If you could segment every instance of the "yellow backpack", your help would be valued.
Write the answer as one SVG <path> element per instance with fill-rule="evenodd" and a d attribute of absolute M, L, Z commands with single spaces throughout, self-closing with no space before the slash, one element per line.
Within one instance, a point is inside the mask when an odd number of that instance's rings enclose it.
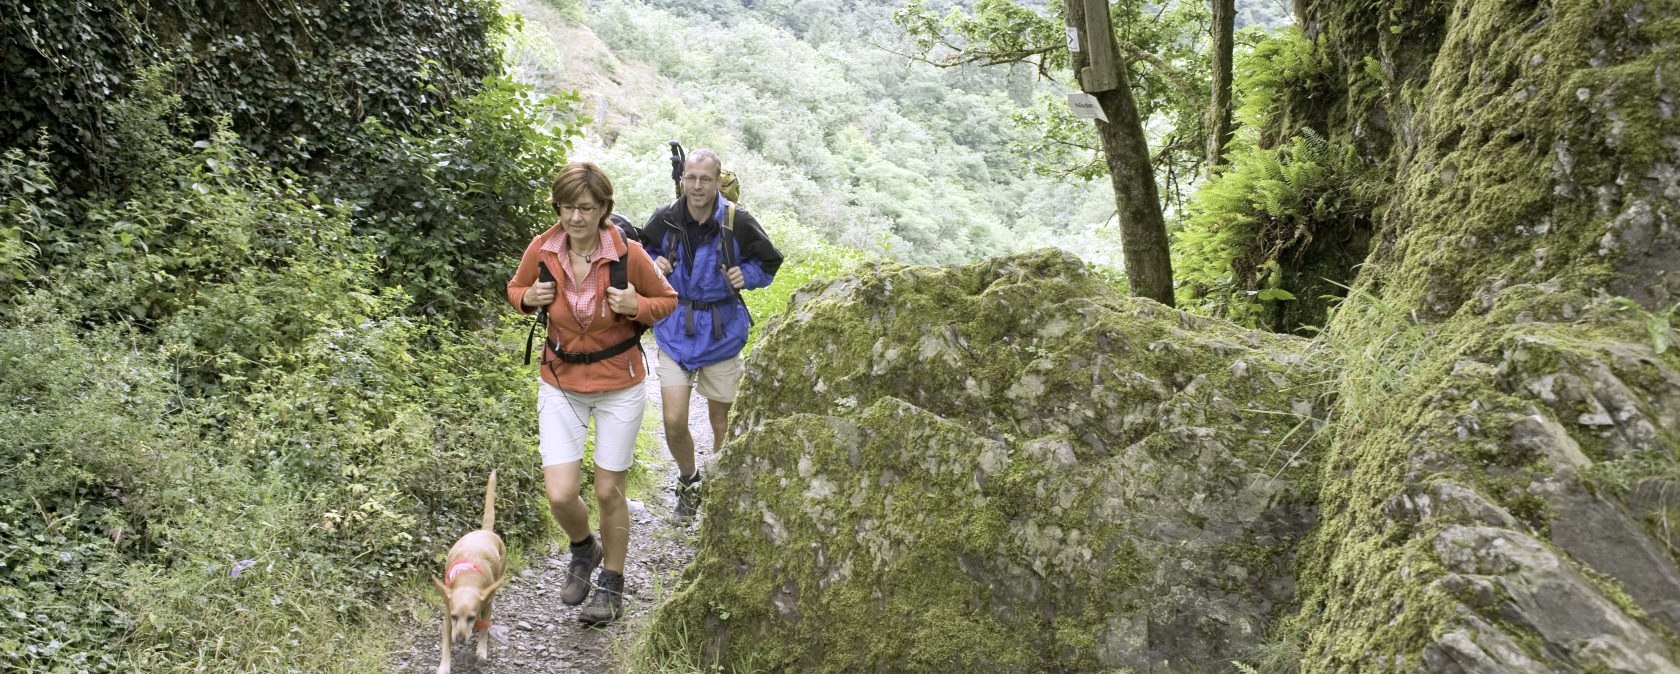
<path fill-rule="evenodd" d="M 735 203 L 739 201 L 739 184 L 736 175 L 733 171 L 720 168 L 720 193 L 730 202 Z"/>

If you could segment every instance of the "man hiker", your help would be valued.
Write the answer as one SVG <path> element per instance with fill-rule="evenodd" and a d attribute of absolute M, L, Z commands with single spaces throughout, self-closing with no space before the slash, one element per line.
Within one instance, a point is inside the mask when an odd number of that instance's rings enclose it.
<path fill-rule="evenodd" d="M 751 320 L 739 292 L 769 286 L 783 258 L 753 217 L 720 194 L 722 170 L 720 158 L 710 149 L 697 149 L 685 155 L 679 180 L 680 197 L 653 213 L 641 235 L 647 252 L 680 295 L 676 310 L 653 327 L 660 355 L 656 366 L 661 388 L 664 427 L 669 450 L 679 469 L 676 515 L 680 518 L 691 518 L 698 512 L 700 473 L 695 461 L 693 437 L 688 425 L 690 391 L 695 388 L 706 400 L 715 453 L 723 444 L 728 413 L 736 397 L 742 372 L 740 353 L 746 344 Z"/>

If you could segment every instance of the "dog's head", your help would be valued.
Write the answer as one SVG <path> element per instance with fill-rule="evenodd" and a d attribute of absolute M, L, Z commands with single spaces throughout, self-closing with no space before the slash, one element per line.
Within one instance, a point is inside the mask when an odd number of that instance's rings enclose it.
<path fill-rule="evenodd" d="M 434 575 L 432 579 L 445 598 L 449 615 L 445 618 L 451 622 L 451 641 L 457 643 L 464 643 L 473 631 L 483 615 L 482 607 L 484 600 L 492 594 L 502 583 L 505 579 L 500 579 L 485 588 L 470 586 L 452 588 Z"/>

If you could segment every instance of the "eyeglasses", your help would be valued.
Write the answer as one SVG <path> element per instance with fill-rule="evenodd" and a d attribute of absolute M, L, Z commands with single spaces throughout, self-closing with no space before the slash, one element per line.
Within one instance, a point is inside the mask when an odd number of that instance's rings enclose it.
<path fill-rule="evenodd" d="M 682 181 L 699 185 L 709 185 L 715 183 L 718 179 L 712 176 L 695 174 L 686 174 L 681 177 Z"/>
<path fill-rule="evenodd" d="M 601 210 L 601 206 L 593 204 L 589 205 L 581 205 L 563 204 L 558 207 L 559 213 L 563 216 L 575 213 L 586 217 L 595 213 Z"/>

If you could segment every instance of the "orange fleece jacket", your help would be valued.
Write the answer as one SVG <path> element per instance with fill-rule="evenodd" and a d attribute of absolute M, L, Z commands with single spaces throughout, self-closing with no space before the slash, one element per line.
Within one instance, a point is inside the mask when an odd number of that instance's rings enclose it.
<path fill-rule="evenodd" d="M 678 294 L 659 273 L 639 243 L 626 241 L 615 226 L 602 227 L 601 236 L 612 236 L 616 249 L 628 257 L 627 278 L 638 296 L 638 313 L 631 318 L 608 310 L 608 318 L 596 317 L 585 330 L 573 315 L 562 285 L 566 268 L 557 254 L 543 250 L 544 245 L 552 236 L 565 236 L 563 227 L 557 224 L 534 238 L 524 252 L 514 276 L 507 285 L 507 294 L 511 303 L 523 313 L 535 313 L 536 309 L 524 306 L 522 300 L 527 290 L 537 282 L 539 260 L 557 277 L 556 298 L 548 307 L 547 341 L 557 342 L 566 351 L 585 353 L 603 350 L 621 342 L 635 334 L 631 321 L 650 326 L 674 311 Z M 642 382 L 647 374 L 640 349 L 632 349 L 602 361 L 587 364 L 563 362 L 545 345 L 540 373 L 543 381 L 562 390 L 581 393 L 592 393 L 619 390 Z M 602 306 L 608 306 L 606 291 L 611 276 L 603 268 L 596 276 Z M 613 259 L 604 257 L 594 260 L 596 266 L 608 266 Z"/>

